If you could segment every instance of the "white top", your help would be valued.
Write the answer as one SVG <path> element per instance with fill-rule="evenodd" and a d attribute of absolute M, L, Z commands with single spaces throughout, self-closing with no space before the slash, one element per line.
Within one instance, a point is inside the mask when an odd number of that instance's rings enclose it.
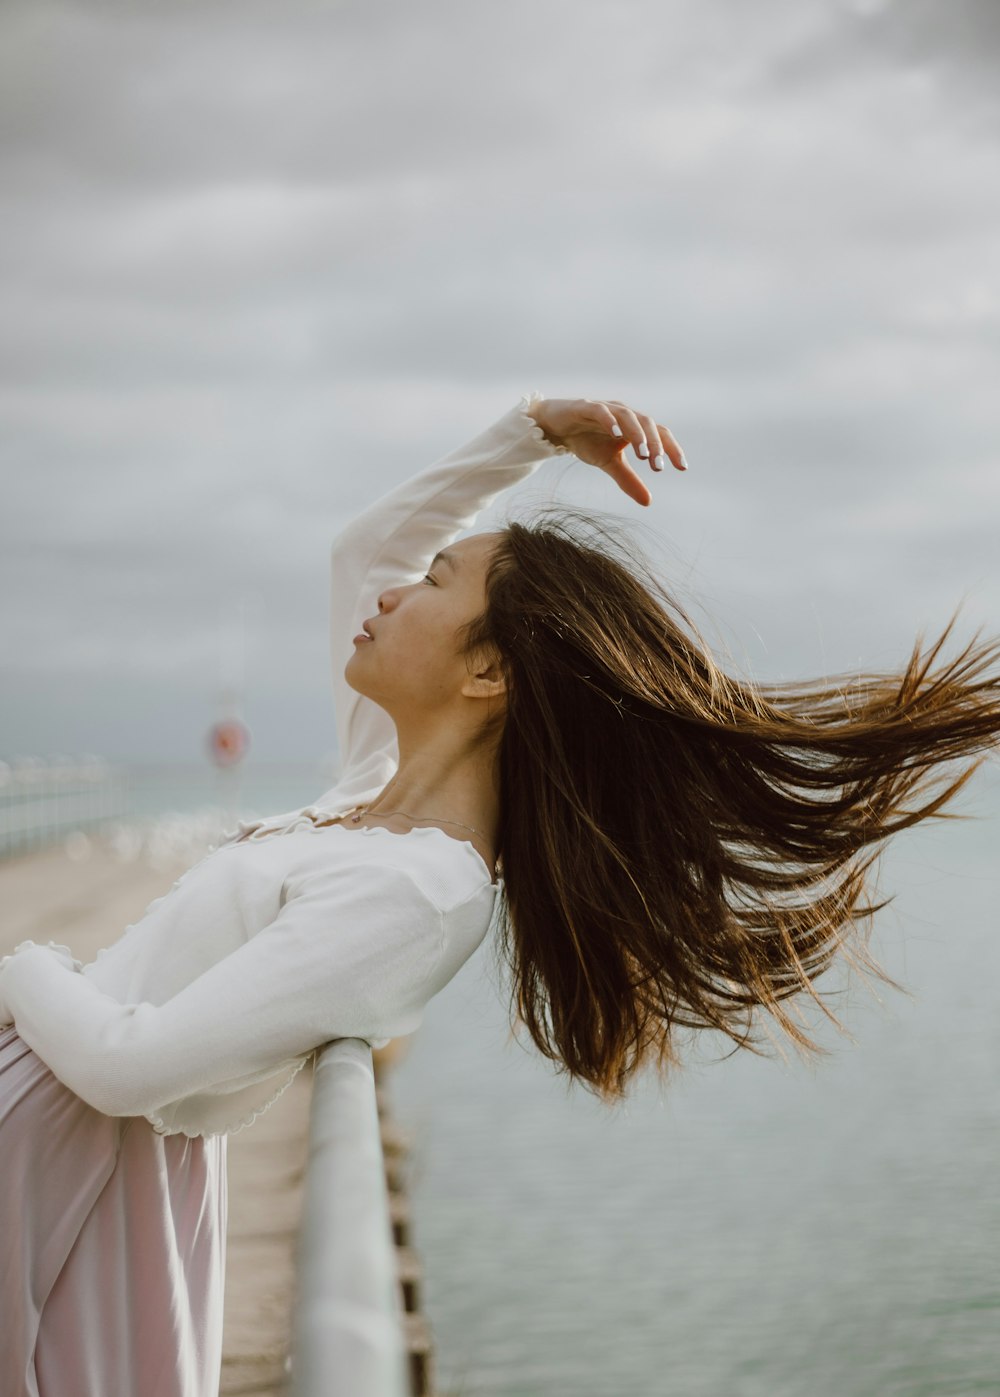
<path fill-rule="evenodd" d="M 243 821 L 91 963 L 83 966 L 66 947 L 23 942 L 0 963 L 0 1023 L 14 1023 L 20 1036 L 72 1091 L 107 1116 L 145 1116 L 158 1132 L 203 1135 L 233 1132 L 250 1123 L 280 1095 L 316 1049 L 335 1037 L 358 1037 L 378 1046 L 418 1028 L 425 1004 L 449 981 L 487 935 L 499 888 L 473 844 L 432 825 L 397 834 L 381 827 L 320 826 L 313 820 L 343 814 L 378 795 L 399 766 L 395 725 L 383 709 L 348 686 L 343 673 L 355 636 L 385 587 L 420 580 L 435 553 L 456 538 L 499 493 L 566 448 L 553 446 L 525 410 L 541 395 L 532 392 L 478 437 L 388 492 L 353 521 L 332 543 L 330 643 L 341 775 L 316 804 L 259 821 Z"/>

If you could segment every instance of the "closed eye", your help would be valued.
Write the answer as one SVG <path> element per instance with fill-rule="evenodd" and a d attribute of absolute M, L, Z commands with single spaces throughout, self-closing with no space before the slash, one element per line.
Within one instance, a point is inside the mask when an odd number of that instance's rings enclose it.
<path fill-rule="evenodd" d="M 425 574 L 423 581 L 429 581 L 436 585 L 437 585 L 435 579 L 429 574 Z"/>

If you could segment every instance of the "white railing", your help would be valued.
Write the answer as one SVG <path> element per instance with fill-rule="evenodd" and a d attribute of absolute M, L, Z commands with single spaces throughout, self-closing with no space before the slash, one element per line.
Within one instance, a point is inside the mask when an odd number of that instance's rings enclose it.
<path fill-rule="evenodd" d="M 378 1115 L 372 1050 L 366 1041 L 346 1037 L 327 1044 L 319 1051 L 313 1079 L 307 1169 L 298 1243 L 296 1301 L 293 1316 L 290 1370 L 292 1397 L 409 1397 L 410 1387 L 402 1293 L 397 1272 Z"/>

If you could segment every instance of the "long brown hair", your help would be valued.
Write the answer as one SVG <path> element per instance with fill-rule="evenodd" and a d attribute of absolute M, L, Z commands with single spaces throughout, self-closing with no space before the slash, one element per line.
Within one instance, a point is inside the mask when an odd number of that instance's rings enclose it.
<path fill-rule="evenodd" d="M 857 967 L 893 984 L 867 950 L 871 917 L 891 900 L 865 901 L 867 875 L 888 836 L 939 812 L 983 762 L 1000 734 L 1000 672 L 986 673 L 1000 654 L 1000 642 L 969 643 L 958 657 L 931 671 L 956 617 L 923 655 L 919 636 L 905 670 L 780 684 L 752 683 L 726 674 L 632 540 L 584 510 L 562 507 L 535 522 L 506 524 L 486 571 L 486 610 L 460 634 L 467 655 L 484 646 L 499 658 L 507 685 L 506 702 L 483 736 L 494 740 L 501 796 L 497 852 L 504 872 L 496 948 L 511 974 L 511 1008 L 542 1053 L 607 1101 L 622 1097 L 633 1071 L 651 1062 L 662 1075 L 679 1061 L 679 1030 L 712 1029 L 759 1053 L 762 1010 L 805 1052 L 825 1052 L 783 1003 L 802 990 L 841 1028 L 812 983 L 841 952 Z M 951 778 L 937 767 L 980 751 L 985 755 Z"/>

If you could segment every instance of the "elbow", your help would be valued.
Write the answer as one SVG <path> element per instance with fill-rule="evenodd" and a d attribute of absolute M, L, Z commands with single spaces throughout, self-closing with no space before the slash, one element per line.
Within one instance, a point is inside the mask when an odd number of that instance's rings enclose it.
<path fill-rule="evenodd" d="M 56 1075 L 71 1091 L 99 1113 L 112 1117 L 127 1117 L 143 1115 L 163 1102 L 163 1090 L 153 1090 L 157 1085 L 151 1073 L 144 1072 L 136 1056 L 128 1060 L 122 1053 L 105 1052 L 76 1055 L 65 1072 L 57 1071 Z"/>
<path fill-rule="evenodd" d="M 130 1117 L 144 1115 L 161 1103 L 159 1096 L 155 1099 L 148 1089 L 148 1084 L 124 1082 L 117 1078 L 92 1075 L 70 1087 L 78 1096 L 99 1113 L 111 1117 Z"/>

